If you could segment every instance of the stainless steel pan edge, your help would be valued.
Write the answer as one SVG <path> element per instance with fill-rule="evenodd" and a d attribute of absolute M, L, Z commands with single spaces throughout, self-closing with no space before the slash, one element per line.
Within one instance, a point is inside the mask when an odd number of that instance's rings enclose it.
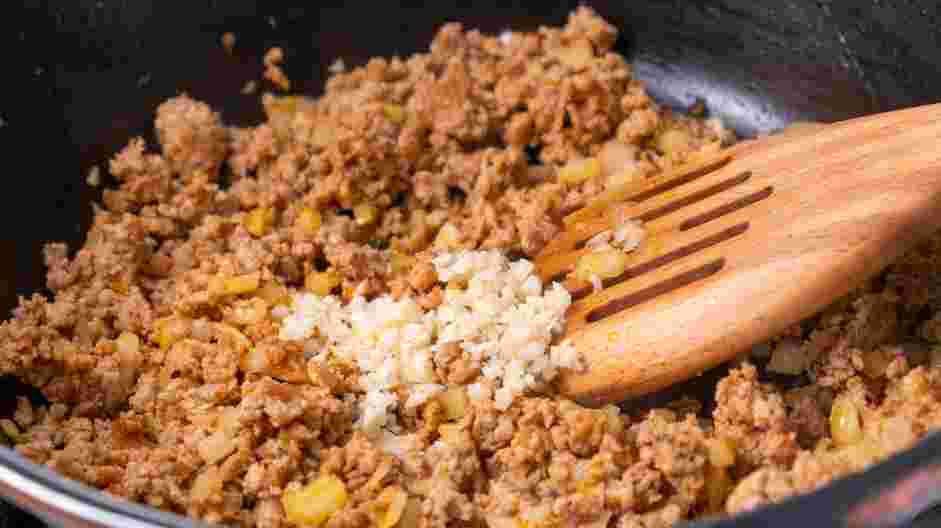
<path fill-rule="evenodd" d="M 208 528 L 206 524 L 181 516 L 116 498 L 98 490 L 65 478 L 47 468 L 29 461 L 14 451 L 0 446 L 0 495 L 22 508 L 34 513 L 52 526 L 69 528 Z"/>
<path fill-rule="evenodd" d="M 908 526 L 919 513 L 941 500 L 941 432 L 931 434 L 914 447 L 862 472 L 837 481 L 810 494 L 790 498 L 785 501 L 735 516 L 687 523 L 686 528 L 794 528 L 807 525 L 808 513 L 813 513 L 813 527 L 870 528 L 890 528 Z M 0 447 L 0 495 L 39 516 L 51 525 L 66 528 L 209 528 L 204 524 L 184 517 L 115 498 L 98 490 L 64 478 L 49 469 L 29 461 L 12 450 Z M 926 474 L 925 469 L 937 469 Z"/>

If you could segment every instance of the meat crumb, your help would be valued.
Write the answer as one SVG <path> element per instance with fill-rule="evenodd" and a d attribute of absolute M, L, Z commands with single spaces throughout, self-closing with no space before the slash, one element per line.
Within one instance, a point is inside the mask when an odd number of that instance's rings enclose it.
<path fill-rule="evenodd" d="M 101 174 L 101 170 L 99 166 L 95 165 L 88 170 L 86 177 L 86 182 L 89 186 L 93 187 L 97 187 L 102 184 Z"/>
<path fill-rule="evenodd" d="M 345 72 L 347 68 L 345 62 L 342 58 L 338 58 L 329 66 L 328 71 L 333 74 L 339 74 Z"/>
<path fill-rule="evenodd" d="M 253 80 L 249 80 L 242 86 L 241 93 L 244 95 L 254 95 L 257 91 L 257 81 Z"/>
<path fill-rule="evenodd" d="M 289 91 L 291 87 L 291 82 L 281 67 L 284 60 L 284 53 L 282 48 L 278 47 L 273 47 L 265 54 L 263 62 L 265 67 L 264 77 L 277 87 L 283 91 Z"/>
<path fill-rule="evenodd" d="M 221 41 L 224 48 L 227 53 L 232 54 L 234 50 L 237 40 L 237 38 L 235 34 L 231 32 L 227 32 L 223 34 Z"/>

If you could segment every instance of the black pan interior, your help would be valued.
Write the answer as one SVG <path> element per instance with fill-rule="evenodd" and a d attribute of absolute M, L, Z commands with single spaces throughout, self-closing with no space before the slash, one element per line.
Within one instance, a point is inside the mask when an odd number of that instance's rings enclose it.
<path fill-rule="evenodd" d="M 341 57 L 349 64 L 360 64 L 373 55 L 404 55 L 425 50 L 439 24 L 454 20 L 489 32 L 561 23 L 578 2 L 436 2 L 401 4 L 349 1 L 337 6 L 242 0 L 194 0 L 187 2 L 148 0 L 12 0 L 0 6 L 0 41 L 6 51 L 0 93 L 0 146 L 7 189 L 0 197 L 0 308 L 4 314 L 15 305 L 17 296 L 43 290 L 42 244 L 60 239 L 77 248 L 91 219 L 91 203 L 99 194 L 86 185 L 84 175 L 92 165 L 103 165 L 133 135 L 152 137 L 150 127 L 156 105 L 182 90 L 219 108 L 229 123 L 250 124 L 262 118 L 258 98 L 239 94 L 244 82 L 260 78 L 262 54 L 274 44 L 287 51 L 287 70 L 299 93 L 318 94 L 332 60 Z M 623 31 L 618 47 L 634 62 L 636 73 L 661 102 L 683 109 L 702 99 L 710 110 L 745 136 L 769 132 L 796 120 L 830 121 L 941 100 L 941 8 L 936 0 L 626 0 L 588 2 Z M 227 55 L 219 44 L 222 33 L 230 31 L 239 36 L 234 56 Z"/>

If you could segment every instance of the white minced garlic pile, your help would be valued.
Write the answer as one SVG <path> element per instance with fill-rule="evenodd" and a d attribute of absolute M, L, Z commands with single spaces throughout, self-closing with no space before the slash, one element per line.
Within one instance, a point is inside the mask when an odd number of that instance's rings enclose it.
<path fill-rule="evenodd" d="M 579 369 L 583 367 L 579 353 L 568 343 L 552 345 L 552 341 L 563 331 L 565 313 L 572 301 L 568 291 L 556 282 L 544 289 L 529 260 L 509 261 L 499 250 L 443 253 L 432 260 L 440 283 L 466 284 L 466 288 L 447 288 L 442 303 L 435 309 L 424 312 L 413 298 L 392 299 L 388 294 L 369 301 L 359 297 L 345 305 L 335 296 L 321 297 L 307 292 L 294 295 L 291 309 L 282 322 L 280 339 L 304 341 L 311 357 L 327 360 L 330 354 L 357 365 L 360 371 L 360 383 L 366 394 L 359 401 L 358 427 L 370 434 L 398 430 L 394 412 L 400 404 L 393 390 L 404 385 L 410 389 L 405 407 L 417 406 L 448 388 L 436 382 L 432 358 L 445 343 L 457 343 L 481 369 L 481 375 L 475 383 L 466 386 L 467 395 L 474 400 L 492 399 L 498 409 L 505 410 L 529 388 L 555 378 L 561 368 Z"/>

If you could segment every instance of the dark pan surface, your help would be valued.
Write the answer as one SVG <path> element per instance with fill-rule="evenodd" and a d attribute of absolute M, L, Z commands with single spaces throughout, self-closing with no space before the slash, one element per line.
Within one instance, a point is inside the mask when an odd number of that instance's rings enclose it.
<path fill-rule="evenodd" d="M 562 23 L 576 2 L 422 3 L 411 5 L 347 2 L 340 7 L 241 0 L 194 0 L 187 2 L 147 0 L 12 0 L 0 6 L 0 41 L 6 54 L 0 93 L 0 131 L 6 188 L 0 199 L 0 307 L 6 314 L 18 297 L 42 289 L 42 243 L 62 239 L 77 247 L 91 218 L 90 202 L 97 196 L 83 181 L 89 166 L 103 163 L 133 135 L 149 135 L 154 108 L 161 101 L 183 90 L 221 109 L 226 122 L 248 124 L 262 118 L 258 100 L 238 93 L 245 81 L 260 78 L 262 53 L 275 44 L 287 49 L 287 70 L 300 92 L 314 94 L 322 87 L 328 65 L 338 56 L 355 65 L 374 55 L 404 55 L 425 49 L 437 25 L 454 20 L 488 31 Z M 662 102 L 685 108 L 699 98 L 745 136 L 770 131 L 796 120 L 831 120 L 941 100 L 941 8 L 936 0 L 627 0 L 589 2 L 623 31 L 620 48 L 633 60 L 637 74 Z M 228 57 L 220 45 L 220 36 L 228 30 L 238 34 L 237 54 Z M 941 526 L 941 516 L 928 525 Z"/>

